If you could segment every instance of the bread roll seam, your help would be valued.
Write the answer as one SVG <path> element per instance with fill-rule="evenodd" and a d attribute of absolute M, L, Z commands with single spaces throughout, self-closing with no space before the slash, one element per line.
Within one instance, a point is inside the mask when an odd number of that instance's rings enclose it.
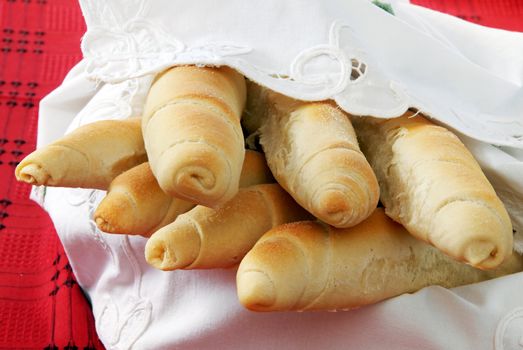
<path fill-rule="evenodd" d="M 262 270 L 258 269 L 250 268 L 251 269 L 246 269 L 241 272 L 243 274 L 249 273 L 250 272 L 254 272 L 259 273 L 265 276 L 270 283 L 273 290 L 277 292 L 277 289 L 275 285 L 274 286 L 274 282 L 266 272 Z M 277 303 L 278 296 L 276 293 L 275 303 L 276 301 Z M 269 308 L 273 306 L 274 305 L 270 305 Z"/>
<path fill-rule="evenodd" d="M 435 218 L 439 213 L 442 210 L 446 207 L 455 203 L 472 203 L 485 208 L 496 218 L 499 223 L 501 227 L 505 228 L 506 224 L 497 211 L 497 210 L 483 201 L 466 198 L 456 197 L 449 198 L 438 206 L 434 213 Z M 511 227 L 511 223 L 509 220 L 509 224 Z M 499 235 L 500 239 L 503 236 Z"/>
<path fill-rule="evenodd" d="M 193 226 L 197 233 L 199 237 L 199 241 L 198 254 L 191 264 L 188 265 L 184 267 L 178 268 L 179 269 L 192 269 L 193 266 L 198 264 L 198 260 L 200 259 L 202 253 L 204 240 L 203 241 L 204 236 L 201 228 L 196 221 L 196 220 L 189 215 L 183 215 L 183 217 L 189 224 Z"/>
<path fill-rule="evenodd" d="M 223 150 L 210 143 L 199 140 L 181 140 L 171 144 L 164 148 L 160 154 L 159 153 L 158 160 L 162 157 L 164 153 L 170 150 L 174 147 L 181 144 L 190 143 L 200 143 L 210 147 L 211 148 L 221 155 L 222 158 L 226 160 L 227 167 L 229 180 L 231 178 L 232 170 L 231 165 L 228 159 Z M 231 181 L 228 181 L 226 191 L 224 191 L 224 194 L 228 193 L 231 185 Z M 198 202 L 197 198 L 187 198 L 191 201 Z M 218 201 L 221 200 L 222 196 Z"/>
<path fill-rule="evenodd" d="M 77 149 L 67 144 L 61 143 L 61 142 L 49 146 L 55 146 L 59 148 L 61 147 L 67 149 L 68 149 L 78 154 L 79 154 L 86 160 L 87 164 L 88 175 L 91 174 L 92 170 L 92 163 L 90 157 L 83 151 Z M 52 176 L 51 172 L 49 172 L 49 176 L 50 180 L 53 180 L 53 176 Z M 83 186 L 78 186 L 78 187 L 82 187 Z M 84 178 L 85 180 L 85 175 Z M 84 181 L 82 184 L 83 185 Z"/>
<path fill-rule="evenodd" d="M 243 134 L 241 135 L 238 134 L 238 127 L 234 124 L 232 120 L 240 120 L 241 116 L 236 116 L 233 110 L 222 101 L 221 100 L 220 107 L 213 106 L 213 105 L 209 103 L 204 103 L 205 99 L 200 96 L 185 96 L 181 97 L 178 97 L 162 105 L 157 107 L 150 113 L 150 117 L 147 121 L 146 129 L 147 128 L 158 112 L 169 107 L 186 104 L 199 106 L 204 108 L 220 116 L 221 119 L 226 122 L 228 126 L 232 129 L 237 136 L 241 136 L 243 139 Z M 213 101 L 217 98 L 213 97 Z"/>
<path fill-rule="evenodd" d="M 329 284 L 330 277 L 332 274 L 332 269 L 330 268 L 332 265 L 332 255 L 333 257 L 332 248 L 332 241 L 331 237 L 332 233 L 332 229 L 326 224 L 320 221 L 316 221 L 316 225 L 320 227 L 322 231 L 323 235 L 323 241 L 326 246 L 327 254 L 324 255 L 325 260 L 323 261 L 321 265 L 326 267 L 327 273 L 323 287 L 316 297 L 309 303 L 300 309 L 305 310 L 312 308 L 315 303 L 327 292 L 327 288 Z"/>
<path fill-rule="evenodd" d="M 262 192 L 256 185 L 256 188 L 252 188 L 252 191 L 256 193 L 262 197 L 262 200 L 265 206 L 270 214 L 271 220 L 271 227 L 274 227 L 280 224 L 276 219 L 274 212 L 276 212 L 276 209 L 273 204 L 266 196 L 263 190 Z"/>
<path fill-rule="evenodd" d="M 286 241 L 292 245 L 300 254 L 305 262 L 306 262 L 305 267 L 306 272 L 305 274 L 306 276 L 305 280 L 307 281 L 304 286 L 299 295 L 296 299 L 295 303 L 291 305 L 288 309 L 292 310 L 296 309 L 296 306 L 301 302 L 304 295 L 307 289 L 309 279 L 311 278 L 311 273 L 310 268 L 308 262 L 307 256 L 301 246 L 299 239 L 294 238 L 294 236 L 281 236 L 276 235 L 269 238 L 263 241 L 263 243 L 268 242 Z"/>
<path fill-rule="evenodd" d="M 308 156 L 306 160 L 301 164 L 300 168 L 295 171 L 294 174 L 290 180 L 291 188 L 293 188 L 297 178 L 299 178 L 303 170 L 306 166 L 310 162 L 317 156 L 325 151 L 338 149 L 341 150 L 345 150 L 356 153 L 360 156 L 363 157 L 362 153 L 359 151 L 351 148 L 341 147 L 337 144 L 333 145 L 331 145 L 322 149 L 318 150 L 312 154 Z"/>

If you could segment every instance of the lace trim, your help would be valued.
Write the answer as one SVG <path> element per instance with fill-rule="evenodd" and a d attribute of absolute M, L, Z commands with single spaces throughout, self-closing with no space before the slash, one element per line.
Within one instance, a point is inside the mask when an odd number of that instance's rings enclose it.
<path fill-rule="evenodd" d="M 86 72 L 91 79 L 113 83 L 123 82 L 127 79 L 156 73 L 176 64 L 219 65 L 228 65 L 235 68 L 253 80 L 293 97 L 299 91 L 300 98 L 306 100 L 320 100 L 334 98 L 342 108 L 354 114 L 394 117 L 404 113 L 409 107 L 409 98 L 400 83 L 384 80 L 377 71 L 371 78 L 367 78 L 371 65 L 365 60 L 366 54 L 360 50 L 355 49 L 351 52 L 341 46 L 342 32 L 349 36 L 354 33 L 350 26 L 340 21 L 334 21 L 329 30 L 328 43 L 311 47 L 300 52 L 290 64 L 289 73 L 275 72 L 252 64 L 240 56 L 250 53 L 253 48 L 228 42 L 213 42 L 197 46 L 189 46 L 175 39 L 157 24 L 151 23 L 139 16 L 146 16 L 145 6 L 140 6 L 138 12 L 126 20 L 118 19 L 111 6 L 104 7 L 91 0 L 83 0 L 84 4 L 95 4 L 104 9 L 97 9 L 105 20 L 104 24 L 96 23 L 90 26 L 82 42 L 82 48 L 88 67 Z M 325 57 L 329 59 L 330 73 L 310 73 L 307 69 L 313 66 L 315 61 Z M 364 95 L 372 96 L 381 102 L 382 107 L 365 100 Z M 351 42 L 358 40 L 354 37 L 350 37 Z"/>
<path fill-rule="evenodd" d="M 470 116 L 464 113 L 451 108 L 450 110 L 454 117 L 451 124 L 455 124 L 454 128 L 458 129 L 463 133 L 474 138 L 474 133 L 480 129 L 483 136 L 483 140 L 495 145 L 506 144 L 510 146 L 523 147 L 523 120 L 513 119 L 492 119 L 492 117 L 482 118 L 481 114 Z M 505 135 L 504 131 L 509 125 L 512 131 L 511 135 Z M 471 120 L 475 120 L 472 125 Z"/>
<path fill-rule="evenodd" d="M 136 8 L 135 13 L 122 15 L 121 10 L 113 8 L 114 3 L 88 0 L 81 1 L 89 28 L 81 43 L 82 50 L 87 61 L 86 73 L 93 79 L 115 82 L 138 76 L 157 72 L 177 62 L 181 63 L 185 61 L 193 63 L 210 64 L 222 63 L 224 57 L 237 57 L 252 52 L 251 47 L 229 42 L 212 42 L 196 46 L 189 46 L 178 40 L 160 25 L 146 19 L 149 9 L 147 3 L 142 0 L 135 0 L 127 8 Z M 340 33 L 343 28 L 351 28 L 337 20 L 331 25 L 328 44 L 312 47 L 303 51 L 295 58 L 290 67 L 290 74 L 271 72 L 263 68 L 250 65 L 245 61 L 239 60 L 240 65 L 250 71 L 256 71 L 264 77 L 280 81 L 284 80 L 306 86 L 314 86 L 324 92 L 319 96 L 316 90 L 310 97 L 316 99 L 329 98 L 343 91 L 348 84 L 357 82 L 364 77 L 367 66 L 360 58 L 348 55 L 340 47 Z M 305 73 L 306 65 L 321 56 L 327 56 L 337 64 L 337 74 L 318 74 L 311 76 Z"/>
<path fill-rule="evenodd" d="M 498 324 L 495 335 L 495 342 L 494 346 L 496 350 L 516 350 L 523 349 L 523 308 L 520 307 L 513 310 L 506 315 Z"/>
<path fill-rule="evenodd" d="M 120 19 L 110 6 L 88 11 L 100 11 L 107 23 L 90 26 L 82 41 L 82 50 L 87 61 L 86 73 L 93 79 L 109 82 L 116 82 L 146 74 L 151 74 L 171 66 L 176 62 L 198 63 L 202 65 L 222 64 L 225 57 L 236 56 L 239 70 L 254 71 L 261 76 L 277 81 L 288 81 L 295 88 L 298 84 L 314 90 L 303 98 L 318 99 L 326 99 L 344 91 L 348 85 L 362 80 L 367 70 L 367 64 L 360 58 L 346 53 L 340 46 L 341 29 L 351 29 L 348 25 L 338 21 L 333 23 L 329 31 L 329 43 L 308 48 L 297 55 L 291 64 L 289 74 L 273 72 L 253 65 L 237 57 L 251 52 L 253 48 L 229 42 L 213 42 L 197 46 L 188 46 L 172 37 L 160 26 L 140 17 L 146 14 L 143 3 L 129 20 Z M 330 58 L 337 67 L 337 74 L 307 74 L 305 69 L 312 61 L 323 56 Z M 101 6 L 96 1 L 83 0 L 84 6 L 88 8 L 92 5 Z"/>
<path fill-rule="evenodd" d="M 327 43 L 303 49 L 292 61 L 287 72 L 272 71 L 253 65 L 247 55 L 255 50 L 250 45 L 235 42 L 217 41 L 192 46 L 175 37 L 161 25 L 161 21 L 154 22 L 147 19 L 151 17 L 153 3 L 142 0 L 116 1 L 80 0 L 88 25 L 88 30 L 81 43 L 87 65 L 86 72 L 90 78 L 112 83 L 122 82 L 128 79 L 156 73 L 176 64 L 219 65 L 229 65 L 255 81 L 284 94 L 305 100 L 333 99 L 347 112 L 358 115 L 371 115 L 389 118 L 403 114 L 409 107 L 416 108 L 427 114 L 437 113 L 436 119 L 448 124 L 470 136 L 493 144 L 523 147 L 523 122 L 516 118 L 496 120 L 489 115 L 473 115 L 460 111 L 451 111 L 449 107 L 434 108 L 426 101 L 421 101 L 410 93 L 397 81 L 391 81 L 380 69 L 380 65 L 362 50 L 366 46 L 360 42 L 349 25 L 338 20 L 331 23 Z M 325 57 L 330 59 L 328 72 L 315 73 L 307 69 Z"/>

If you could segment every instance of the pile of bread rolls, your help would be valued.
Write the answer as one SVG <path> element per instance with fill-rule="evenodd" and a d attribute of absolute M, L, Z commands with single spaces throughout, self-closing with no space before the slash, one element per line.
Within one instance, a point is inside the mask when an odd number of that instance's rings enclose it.
<path fill-rule="evenodd" d="M 30 154 L 16 168 L 16 179 L 35 185 L 90 188 L 108 190 L 95 213 L 95 222 L 104 233 L 149 236 L 144 254 L 149 264 L 163 270 L 224 268 L 237 266 L 237 291 L 240 302 L 248 309 L 260 311 L 347 309 L 372 303 L 431 285 L 450 287 L 476 282 L 523 270 L 523 259 L 512 252 L 512 226 L 506 210 L 471 154 L 454 134 L 419 114 L 410 113 L 390 120 L 348 115 L 331 101 L 307 102 L 292 99 L 248 81 L 239 73 L 228 67 L 176 66 L 156 76 L 148 94 L 142 118 L 93 122 Z M 246 150 L 246 138 L 248 145 L 255 137 L 261 147 L 257 150 Z"/>

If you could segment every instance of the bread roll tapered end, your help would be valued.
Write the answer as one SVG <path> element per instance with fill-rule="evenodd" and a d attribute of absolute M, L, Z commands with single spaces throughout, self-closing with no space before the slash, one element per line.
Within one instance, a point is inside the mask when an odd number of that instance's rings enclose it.
<path fill-rule="evenodd" d="M 317 154 L 304 165 L 299 178 L 302 188 L 313 189 L 301 203 L 305 207 L 320 220 L 333 226 L 342 228 L 355 226 L 369 216 L 377 206 L 379 198 L 379 186 L 375 176 L 363 155 L 357 150 L 342 148 L 332 148 Z M 332 165 L 326 168 L 325 164 Z"/>
<path fill-rule="evenodd" d="M 268 275 L 261 271 L 251 270 L 238 275 L 237 281 L 238 289 L 238 296 L 241 304 L 253 311 L 257 311 L 269 308 L 276 302 L 276 293 L 274 284 Z"/>
<path fill-rule="evenodd" d="M 464 252 L 464 257 L 471 265 L 475 266 L 484 266 L 488 268 L 491 263 L 494 267 L 499 264 L 495 261 L 498 260 L 497 254 L 497 250 L 496 246 L 493 242 L 489 241 L 476 240 L 468 245 Z"/>
<path fill-rule="evenodd" d="M 477 268 L 484 269 L 491 269 L 500 265 L 506 257 L 510 255 L 512 248 L 512 233 L 509 219 L 501 217 L 498 213 L 482 203 L 466 200 L 459 200 L 447 204 L 440 209 L 434 218 L 435 223 L 429 235 L 429 240 L 438 242 L 439 248 L 448 254 Z"/>
<path fill-rule="evenodd" d="M 283 311 L 295 309 L 306 288 L 309 273 L 307 267 L 309 263 L 307 253 L 300 244 L 296 244 L 297 241 L 284 236 L 287 230 L 292 230 L 296 227 L 301 228 L 306 236 L 312 230 L 316 229 L 317 224 L 313 222 L 296 222 L 278 226 L 272 229 L 262 237 L 250 252 L 243 259 L 238 270 L 236 281 L 238 298 L 241 304 L 249 310 L 262 312 L 273 311 Z"/>
<path fill-rule="evenodd" d="M 151 246 L 151 248 L 146 249 L 146 259 L 149 264 L 154 267 L 165 271 L 172 270 L 171 265 L 176 264 L 176 256 L 169 251 L 165 246 L 164 242 L 157 242 Z"/>
<path fill-rule="evenodd" d="M 455 259 L 466 263 L 480 269 L 492 269 L 502 263 L 512 250 L 512 226 L 507 212 L 479 165 L 470 152 L 455 134 L 442 127 L 434 124 L 424 117 L 407 112 L 404 116 L 388 120 L 369 118 L 354 118 L 354 124 L 361 139 L 362 149 L 372 165 L 380 183 L 381 201 L 385 207 L 388 215 L 396 221 L 402 223 L 412 235 L 431 244 Z"/>
<path fill-rule="evenodd" d="M 152 235 L 148 241 L 145 248 L 145 254 L 146 260 L 151 266 L 165 271 L 185 268 L 191 265 L 198 257 L 201 243 L 200 236 L 195 226 L 189 222 L 185 222 L 181 220 L 177 220 L 171 224 L 163 227 Z"/>
<path fill-rule="evenodd" d="M 101 201 L 96 210 L 93 218 L 98 228 L 102 231 L 107 233 L 126 234 L 135 234 L 135 222 L 136 212 L 134 206 L 130 197 L 124 193 L 116 190 L 115 190 L 110 193 L 112 194 L 107 196 Z"/>
<path fill-rule="evenodd" d="M 329 222 L 331 224 L 339 227 L 352 226 L 356 224 L 364 218 L 363 215 L 359 215 L 359 208 L 357 207 L 358 203 L 351 200 L 344 189 L 328 189 L 324 191 L 321 191 L 315 199 L 312 205 L 312 211 L 317 217 Z"/>
<path fill-rule="evenodd" d="M 155 173 L 160 187 L 167 193 L 173 196 L 200 204 L 213 207 L 229 200 L 236 194 L 239 186 L 239 173 L 234 176 L 229 162 L 218 150 L 207 144 L 195 142 L 177 144 L 164 153 L 158 162 L 158 167 Z"/>
<path fill-rule="evenodd" d="M 103 120 L 84 125 L 50 144 L 40 148 L 25 157 L 16 168 L 15 173 L 17 180 L 34 185 L 97 189 L 106 190 L 113 178 L 128 169 L 147 160 L 142 137 L 139 117 L 125 120 Z"/>
<path fill-rule="evenodd" d="M 50 174 L 43 168 L 37 164 L 33 163 L 25 164 L 20 163 L 17 167 L 15 171 L 15 175 L 18 181 L 24 182 L 33 185 L 41 185 L 46 184 L 50 177 Z"/>
<path fill-rule="evenodd" d="M 50 186 L 79 187 L 84 181 L 85 175 L 89 168 L 89 162 L 83 153 L 69 147 L 58 144 L 52 144 L 35 151 L 25 157 L 18 165 L 15 170 L 15 177 L 20 181 L 33 185 L 41 186 L 42 185 Z"/>
<path fill-rule="evenodd" d="M 294 100 L 282 95 L 271 93 L 266 96 L 270 107 L 261 129 L 260 143 L 264 149 L 268 164 L 276 179 L 292 196 L 301 205 L 320 220 L 336 227 L 352 227 L 368 217 L 376 207 L 379 197 L 379 186 L 375 175 L 359 148 L 355 132 L 347 115 L 341 111 L 332 102 L 316 102 L 312 103 Z"/>

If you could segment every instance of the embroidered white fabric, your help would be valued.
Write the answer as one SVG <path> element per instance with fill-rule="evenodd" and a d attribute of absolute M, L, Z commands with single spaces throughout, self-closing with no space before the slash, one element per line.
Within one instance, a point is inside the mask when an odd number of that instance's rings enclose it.
<path fill-rule="evenodd" d="M 102 119 L 121 119 L 140 115 L 146 93 L 155 73 L 173 64 L 189 63 L 218 65 L 227 64 L 268 87 L 297 98 L 310 100 L 333 98 L 347 111 L 356 114 L 389 117 L 399 115 L 408 107 L 415 107 L 455 129 L 478 160 L 509 211 L 516 230 L 516 248 L 523 253 L 523 89 L 523 37 L 519 34 L 483 28 L 400 1 L 392 1 L 395 17 L 364 0 L 333 0 L 326 2 L 310 0 L 263 1 L 233 0 L 224 1 L 132 0 L 80 0 L 88 26 L 82 45 L 85 57 L 69 74 L 62 85 L 43 100 L 40 107 L 38 146 L 42 146 L 83 124 Z M 143 256 L 145 238 L 105 234 L 97 229 L 92 219 L 94 210 L 105 193 L 95 190 L 48 188 L 44 190 L 35 188 L 32 195 L 50 214 L 80 284 L 91 299 L 98 333 L 107 349 L 339 349 L 344 348 L 387 349 L 481 349 L 514 350 L 523 348 L 523 273 L 450 290 L 433 287 L 350 312 L 279 313 L 259 314 L 244 310 L 237 301 L 235 286 L 235 269 L 162 272 L 149 267 Z"/>
<path fill-rule="evenodd" d="M 333 99 L 348 112 L 359 115 L 373 115 L 377 117 L 391 117 L 400 115 L 409 107 L 415 107 L 471 137 L 494 144 L 523 147 L 523 92 L 523 34 L 486 29 L 415 6 L 400 0 L 392 1 L 394 16 L 374 5 L 368 0 L 293 0 L 279 1 L 229 0 L 225 1 L 145 0 L 79 0 L 89 29 L 82 40 L 82 48 L 87 64 L 87 74 L 93 79 L 112 83 L 157 72 L 175 64 L 230 65 L 264 86 L 299 99 L 310 100 Z"/>

